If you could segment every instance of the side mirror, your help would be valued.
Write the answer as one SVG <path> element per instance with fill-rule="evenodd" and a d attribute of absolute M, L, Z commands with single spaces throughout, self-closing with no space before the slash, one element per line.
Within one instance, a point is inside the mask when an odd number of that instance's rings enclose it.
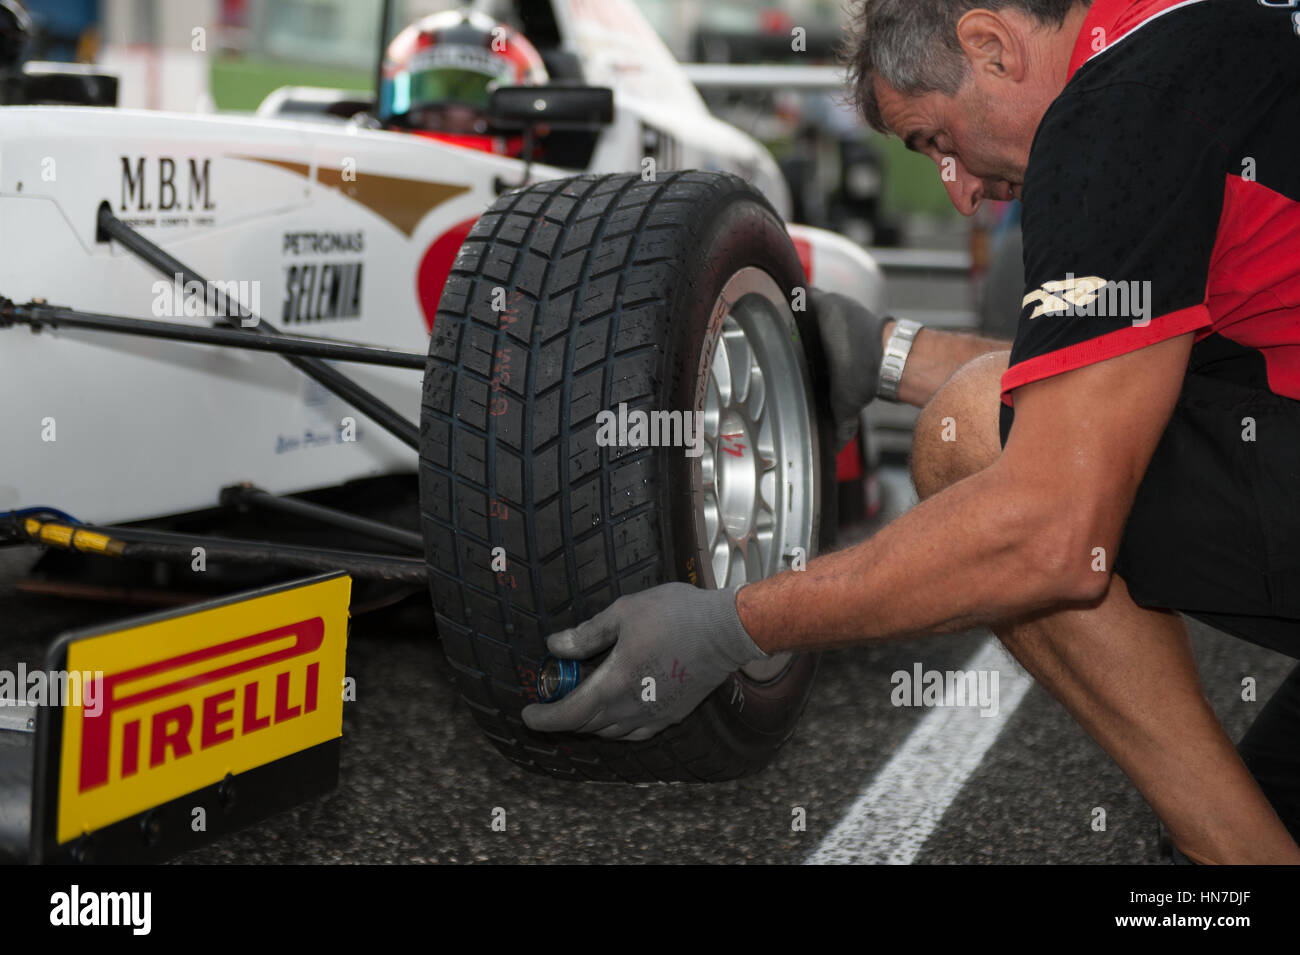
<path fill-rule="evenodd" d="M 606 126 L 613 122 L 613 90 L 605 87 L 569 86 L 540 87 L 514 86 L 494 90 L 489 105 L 489 115 L 492 122 L 503 127 L 531 128 L 540 124 L 554 128 L 586 128 Z"/>
<path fill-rule="evenodd" d="M 0 101 L 9 105 L 42 105 L 46 104 L 112 107 L 117 106 L 119 82 L 116 76 L 95 72 L 93 67 L 70 64 L 28 63 L 22 72 L 6 76 Z"/>

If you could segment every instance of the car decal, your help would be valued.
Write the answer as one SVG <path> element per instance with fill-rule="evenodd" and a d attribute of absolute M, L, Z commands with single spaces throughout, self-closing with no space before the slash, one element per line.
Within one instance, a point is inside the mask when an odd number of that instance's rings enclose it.
<path fill-rule="evenodd" d="M 339 192 L 371 210 L 409 237 L 427 214 L 444 203 L 471 191 L 470 186 L 379 175 L 323 166 L 317 166 L 316 181 Z M 302 163 L 251 156 L 235 156 L 231 158 L 274 166 L 310 179 L 310 167 Z"/>

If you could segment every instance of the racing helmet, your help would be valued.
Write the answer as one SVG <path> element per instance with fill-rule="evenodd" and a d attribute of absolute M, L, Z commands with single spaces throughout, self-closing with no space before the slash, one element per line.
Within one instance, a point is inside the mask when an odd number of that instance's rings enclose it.
<path fill-rule="evenodd" d="M 382 127 L 424 134 L 442 140 L 494 152 L 511 152 L 491 127 L 488 109 L 491 93 L 499 87 L 546 84 L 548 77 L 541 57 L 535 47 L 517 31 L 476 10 L 436 12 L 413 23 L 395 37 L 386 51 L 377 115 Z"/>

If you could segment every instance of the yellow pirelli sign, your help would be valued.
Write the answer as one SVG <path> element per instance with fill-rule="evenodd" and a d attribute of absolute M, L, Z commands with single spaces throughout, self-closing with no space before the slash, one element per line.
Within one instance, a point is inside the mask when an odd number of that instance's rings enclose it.
<path fill-rule="evenodd" d="M 235 775 L 341 736 L 342 698 L 351 579 L 340 576 L 74 641 L 68 646 L 66 669 L 102 674 L 102 686 L 91 708 L 83 705 L 64 708 L 56 834 L 59 844 Z"/>

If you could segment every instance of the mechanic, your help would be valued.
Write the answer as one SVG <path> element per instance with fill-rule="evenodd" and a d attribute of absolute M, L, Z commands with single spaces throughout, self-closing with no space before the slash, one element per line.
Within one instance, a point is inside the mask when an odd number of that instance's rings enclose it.
<path fill-rule="evenodd" d="M 935 160 L 958 211 L 971 216 L 985 199 L 1023 199 L 1026 295 L 1013 346 L 876 317 L 838 295 L 814 294 L 842 438 L 874 392 L 924 407 L 916 428 L 912 472 L 922 503 L 859 545 L 732 592 L 670 584 L 620 599 L 591 620 L 549 638 L 555 655 L 583 659 L 612 646 L 610 656 L 568 698 L 522 711 L 533 730 L 594 732 L 613 739 L 643 739 L 684 717 L 734 669 L 771 654 L 988 626 L 1128 774 L 1192 862 L 1300 863 L 1300 667 L 1290 673 L 1236 750 L 1202 692 L 1181 611 L 1252 642 L 1300 657 L 1300 163 L 1300 20 L 1292 0 L 863 0 L 856 11 L 849 76 L 865 120 Z M 1100 282 L 1148 288 L 1149 320 L 1091 308 Z M 656 677 L 658 701 L 641 702 L 641 678 Z M 946 418 L 956 427 L 956 442 L 941 439 Z M 684 665 L 685 684 L 668 678 Z"/>
<path fill-rule="evenodd" d="M 547 84 L 548 76 L 541 54 L 521 33 L 481 12 L 465 9 L 430 14 L 407 27 L 394 38 L 386 51 L 377 120 L 384 128 L 423 136 L 452 145 L 518 158 L 523 154 L 523 137 L 516 131 L 502 131 L 493 127 L 488 109 L 493 91 L 506 86 Z"/>

